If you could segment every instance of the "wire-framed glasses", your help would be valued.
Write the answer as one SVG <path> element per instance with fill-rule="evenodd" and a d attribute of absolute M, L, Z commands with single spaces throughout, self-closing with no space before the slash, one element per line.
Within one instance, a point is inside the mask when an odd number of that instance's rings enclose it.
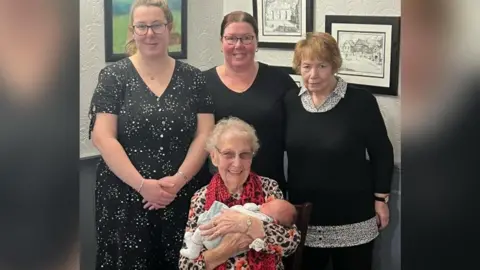
<path fill-rule="evenodd" d="M 223 152 L 215 146 L 216 149 L 221 156 L 227 160 L 234 160 L 237 155 L 242 160 L 251 160 L 255 154 L 254 152 L 244 152 L 238 153 L 238 154 L 233 151 L 225 151 Z"/>
<path fill-rule="evenodd" d="M 137 35 L 146 35 L 149 29 L 151 29 L 154 34 L 161 34 L 165 32 L 167 24 L 160 23 L 156 23 L 156 24 L 149 25 L 143 24 L 139 24 L 133 25 L 134 31 Z"/>
<path fill-rule="evenodd" d="M 247 35 L 242 37 L 230 36 L 224 36 L 225 41 L 230 45 L 234 45 L 240 40 L 241 43 L 245 45 L 248 45 L 252 43 L 255 37 L 256 36 L 251 35 Z"/>

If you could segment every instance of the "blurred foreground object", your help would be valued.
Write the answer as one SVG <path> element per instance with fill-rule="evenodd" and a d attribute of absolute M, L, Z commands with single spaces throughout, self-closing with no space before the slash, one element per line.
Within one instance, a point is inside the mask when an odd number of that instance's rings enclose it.
<path fill-rule="evenodd" d="M 480 148 L 480 123 L 478 119 L 480 114 L 479 45 L 479 32 L 478 13 L 480 1 L 464 0 L 451 1 L 441 0 L 403 0 L 402 5 L 402 42 L 401 46 L 402 64 L 402 189 L 404 193 L 402 204 L 402 269 L 469 269 L 471 264 L 476 265 L 479 221 L 480 204 L 477 198 L 480 157 L 477 152 Z"/>
<path fill-rule="evenodd" d="M 79 88 L 78 33 L 78 1 L 45 0 L 0 0 L 0 128 L 0 269 L 10 270 L 37 269 L 61 270 L 79 269 L 78 256 L 78 142 L 78 92 Z"/>

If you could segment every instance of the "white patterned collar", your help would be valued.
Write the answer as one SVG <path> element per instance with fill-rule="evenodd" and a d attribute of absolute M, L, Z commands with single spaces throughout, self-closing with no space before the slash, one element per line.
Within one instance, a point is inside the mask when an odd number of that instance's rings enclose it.
<path fill-rule="evenodd" d="M 307 111 L 316 113 L 319 112 L 325 112 L 330 110 L 334 108 L 338 104 L 341 99 L 345 97 L 346 92 L 347 88 L 347 82 L 340 77 L 336 76 L 337 84 L 335 88 L 325 101 L 325 102 L 317 107 L 314 104 L 311 96 L 308 92 L 307 88 L 303 85 L 298 94 L 301 98 L 302 104 Z"/>
<path fill-rule="evenodd" d="M 336 80 L 337 80 L 337 84 L 335 88 L 332 92 L 331 94 L 339 95 L 339 96 L 343 98 L 345 95 L 347 87 L 347 82 L 344 81 L 341 77 L 335 76 Z M 309 90 L 304 86 L 302 86 L 298 95 L 299 96 L 300 96 Z"/>

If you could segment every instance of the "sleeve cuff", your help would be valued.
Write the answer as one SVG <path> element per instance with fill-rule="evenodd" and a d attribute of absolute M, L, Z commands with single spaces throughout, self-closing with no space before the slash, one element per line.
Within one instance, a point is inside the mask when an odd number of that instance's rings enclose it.
<path fill-rule="evenodd" d="M 265 249 L 266 247 L 265 241 L 262 239 L 258 238 L 254 240 L 249 246 L 250 249 L 254 249 L 255 251 L 260 252 L 260 251 Z"/>

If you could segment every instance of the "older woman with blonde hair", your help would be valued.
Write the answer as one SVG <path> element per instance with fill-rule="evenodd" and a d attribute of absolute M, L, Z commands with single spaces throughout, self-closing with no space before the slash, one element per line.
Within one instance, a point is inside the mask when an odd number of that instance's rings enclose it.
<path fill-rule="evenodd" d="M 387 226 L 389 219 L 388 198 L 393 170 L 393 148 L 388 136 L 385 124 L 376 99 L 370 92 L 352 87 L 337 74 L 342 66 L 342 60 L 339 48 L 334 38 L 326 33 L 312 33 L 297 43 L 294 54 L 293 67 L 302 76 L 304 85 L 299 92 L 290 92 L 285 97 L 286 119 L 286 147 L 288 158 L 289 199 L 293 203 L 313 202 L 313 209 L 306 239 L 305 261 L 316 261 L 314 265 L 304 264 L 304 269 L 323 269 L 331 258 L 334 270 L 371 270 L 373 241 L 378 235 L 380 230 Z"/>
<path fill-rule="evenodd" d="M 201 177 L 200 171 L 208 155 L 204 148 L 206 139 L 214 124 L 212 100 L 205 87 L 205 79 L 200 70 L 168 56 L 169 36 L 172 29 L 173 14 L 163 0 L 137 0 L 132 5 L 129 26 L 132 35 L 127 45 L 129 56 L 101 69 L 91 104 L 91 132 L 93 143 L 99 151 L 102 157 L 97 169 L 96 196 L 97 256 L 96 269 L 160 269 L 164 270 L 177 269 L 179 252 L 191 197 L 197 189 L 209 182 L 208 171 Z"/>
<path fill-rule="evenodd" d="M 179 269 L 283 269 L 282 258 L 291 254 L 296 250 L 300 240 L 299 233 L 295 225 L 289 228 L 276 223 L 268 223 L 233 210 L 227 210 L 208 223 L 200 226 L 197 224 L 199 215 L 209 210 L 215 200 L 225 204 L 229 207 L 249 203 L 261 204 L 273 198 L 283 199 L 283 194 L 276 181 L 266 177 L 258 175 L 250 170 L 253 157 L 260 147 L 254 128 L 238 118 L 231 117 L 227 119 L 223 119 L 217 123 L 207 143 L 207 147 L 213 164 L 217 167 L 218 171 L 213 177 L 210 183 L 197 191 L 192 198 L 186 231 L 191 233 L 198 227 L 203 231 L 205 237 L 212 239 L 223 235 L 220 245 L 212 249 L 203 249 L 197 259 L 190 259 L 181 255 L 179 263 Z M 253 241 L 258 249 L 249 249 Z"/>

